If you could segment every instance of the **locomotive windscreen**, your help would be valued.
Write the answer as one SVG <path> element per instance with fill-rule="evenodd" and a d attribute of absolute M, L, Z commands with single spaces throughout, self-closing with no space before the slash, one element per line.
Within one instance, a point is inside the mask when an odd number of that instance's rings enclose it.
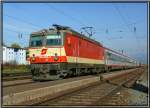
<path fill-rule="evenodd" d="M 46 46 L 44 45 L 49 46 L 57 46 L 62 45 L 62 36 L 57 34 L 49 34 L 45 36 L 36 35 L 38 36 L 33 35 L 35 36 L 32 36 L 31 34 L 30 43 L 30 47 L 35 47 Z"/>
<path fill-rule="evenodd" d="M 46 38 L 46 45 L 50 46 L 53 45 L 51 46 L 56 45 L 61 45 L 62 44 L 62 40 L 61 36 L 56 34 L 57 35 L 47 35 Z"/>
<path fill-rule="evenodd" d="M 30 46 L 33 47 L 37 47 L 42 46 L 42 37 L 40 36 L 31 36 L 30 42 Z"/>

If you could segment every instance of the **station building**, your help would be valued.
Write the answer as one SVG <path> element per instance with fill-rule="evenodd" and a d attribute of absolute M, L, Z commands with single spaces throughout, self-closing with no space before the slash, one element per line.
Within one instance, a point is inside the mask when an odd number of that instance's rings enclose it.
<path fill-rule="evenodd" d="M 3 47 L 3 64 L 7 63 L 16 64 L 28 64 L 28 61 L 26 59 L 26 53 L 27 49 L 21 48 L 15 48 L 4 46 Z"/>

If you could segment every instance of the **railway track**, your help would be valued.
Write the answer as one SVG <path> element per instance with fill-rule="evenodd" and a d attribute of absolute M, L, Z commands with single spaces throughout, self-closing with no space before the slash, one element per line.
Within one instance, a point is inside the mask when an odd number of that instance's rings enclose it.
<path fill-rule="evenodd" d="M 17 80 L 30 79 L 32 78 L 32 75 L 31 74 L 23 75 L 25 74 L 21 75 L 22 74 L 18 75 L 12 75 L 8 76 L 10 75 L 6 76 L 3 76 L 2 79 L 4 81 L 10 81 Z"/>
<path fill-rule="evenodd" d="M 24 76 L 18 75 L 16 76 L 12 76 L 7 79 L 8 80 L 3 80 L 2 85 L 4 88 L 12 87 L 13 86 L 17 86 L 15 87 L 19 86 L 18 87 L 23 85 L 27 85 L 26 86 L 30 84 L 34 85 L 31 83 L 36 83 L 32 80 L 32 76 L 28 75 L 29 76 Z M 106 74 L 111 74 L 114 72 L 110 72 L 108 73 L 103 73 L 100 75 L 106 75 L 104 74 L 108 75 Z M 79 78 L 81 77 L 85 78 L 84 77 L 86 78 L 86 76 L 79 76 Z M 55 82 L 53 81 L 46 81 L 49 82 Z M 71 78 L 66 78 L 68 79 L 63 79 L 66 80 Z M 44 84 L 44 83 L 45 82 L 41 83 Z M 74 76 L 73 79 L 75 78 Z M 12 79 L 14 80 L 9 80 Z"/>
<path fill-rule="evenodd" d="M 129 94 L 128 94 L 126 90 L 125 92 L 125 88 L 121 88 L 120 91 L 107 96 L 99 101 L 98 103 L 97 101 L 97 105 L 105 106 L 108 105 L 106 106 L 111 105 L 128 105 L 129 101 L 127 100 Z M 127 97 L 123 97 L 126 95 Z"/>
<path fill-rule="evenodd" d="M 2 86 L 4 87 L 13 86 L 20 85 L 34 82 L 32 80 L 32 76 L 30 75 L 20 75 L 18 76 L 14 76 L 2 77 Z"/>
<path fill-rule="evenodd" d="M 119 92 L 122 87 L 128 87 L 132 86 L 133 83 L 139 78 L 143 71 L 144 70 L 140 69 L 136 72 L 132 72 L 122 75 L 112 78 L 106 79 L 108 80 L 101 81 L 91 85 L 85 88 L 83 88 L 70 92 L 67 93 L 58 97 L 53 98 L 46 100 L 40 102 L 33 105 L 42 105 L 59 106 L 65 106 L 67 105 L 76 106 L 97 105 L 101 105 L 102 100 L 109 99 L 108 97 L 111 96 L 116 93 Z M 113 99 L 112 99 L 113 101 L 115 100 Z M 111 104 L 111 101 L 110 102 Z"/>
<path fill-rule="evenodd" d="M 25 74 L 27 73 L 23 74 L 18 74 L 14 75 L 12 74 L 11 76 L 11 74 L 3 76 L 2 78 L 3 80 L 3 86 L 2 84 L 3 87 L 14 86 L 25 84 L 33 83 L 35 81 L 32 81 L 32 75 L 30 74 Z M 108 74 L 108 73 L 102 73 L 102 76 L 104 74 Z M 109 72 L 109 75 L 110 74 L 114 72 Z M 78 76 L 81 77 L 83 76 Z"/>
<path fill-rule="evenodd" d="M 59 84 L 68 82 L 77 81 L 83 79 L 95 77 L 96 76 L 89 75 L 87 76 L 82 76 L 70 78 L 58 80 L 53 81 L 39 82 L 33 82 L 35 81 L 30 82 L 31 80 L 32 79 L 27 80 L 29 79 L 25 80 L 27 79 L 23 80 L 21 80 L 9 81 L 3 82 L 2 88 L 3 90 L 3 94 L 4 96 L 12 93 L 14 94 L 17 93 L 30 90 L 42 88 L 50 86 L 53 86 Z"/>
<path fill-rule="evenodd" d="M 22 79 L 20 80 L 7 81 L 3 81 L 2 83 L 2 87 L 7 87 L 20 85 L 32 83 L 33 83 L 35 82 L 31 79 Z"/>

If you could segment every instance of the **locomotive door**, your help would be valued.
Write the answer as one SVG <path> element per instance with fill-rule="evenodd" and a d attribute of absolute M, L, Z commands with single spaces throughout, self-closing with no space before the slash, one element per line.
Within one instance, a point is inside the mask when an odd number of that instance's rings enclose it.
<path fill-rule="evenodd" d="M 80 67 L 79 62 L 79 38 L 77 36 L 73 36 L 75 37 L 74 40 L 75 38 L 74 43 L 73 51 L 74 59 L 74 60 L 76 71 L 75 70 L 76 73 L 74 74 L 79 75 L 80 71 L 79 73 L 79 65 Z"/>
<path fill-rule="evenodd" d="M 79 56 L 79 38 L 77 38 L 76 51 L 76 68 L 77 66 L 76 71 L 76 75 L 80 75 L 80 65 L 79 61 L 80 63 Z"/>
<path fill-rule="evenodd" d="M 73 54 L 75 58 L 74 59 L 76 65 L 77 65 L 79 61 L 78 57 L 79 59 L 79 40 L 80 39 L 76 38 L 74 44 Z"/>

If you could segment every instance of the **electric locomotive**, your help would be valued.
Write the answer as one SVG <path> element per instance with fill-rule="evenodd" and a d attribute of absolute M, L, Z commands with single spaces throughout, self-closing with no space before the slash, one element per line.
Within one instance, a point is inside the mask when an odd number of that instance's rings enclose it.
<path fill-rule="evenodd" d="M 32 32 L 30 36 L 29 49 L 29 53 L 30 67 L 33 78 L 33 80 L 53 80 L 63 78 L 69 76 L 76 76 L 88 74 L 96 74 L 113 69 L 115 63 L 118 64 L 122 64 L 114 67 L 118 69 L 136 66 L 136 61 L 129 58 L 125 56 L 115 52 L 109 49 L 104 47 L 101 43 L 94 40 L 84 35 L 73 30 L 69 27 L 62 26 L 54 24 L 54 28 L 46 29 L 41 30 L 36 32 Z"/>

